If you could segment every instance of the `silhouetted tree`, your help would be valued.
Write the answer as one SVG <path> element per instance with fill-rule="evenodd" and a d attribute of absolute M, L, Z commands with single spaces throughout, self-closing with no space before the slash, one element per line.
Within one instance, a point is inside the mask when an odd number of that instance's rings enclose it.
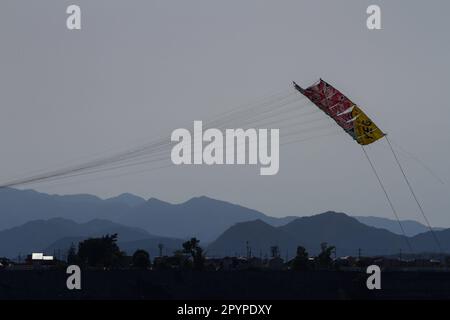
<path fill-rule="evenodd" d="M 70 265 L 77 264 L 79 263 L 77 254 L 75 245 L 72 243 L 67 253 L 67 263 Z"/>
<path fill-rule="evenodd" d="M 193 260 L 193 264 L 195 269 L 199 270 L 203 269 L 205 257 L 204 259 L 203 249 L 198 245 L 200 241 L 195 238 L 191 238 L 190 240 L 183 243 L 183 253 L 190 254 Z"/>
<path fill-rule="evenodd" d="M 144 250 L 136 250 L 132 257 L 132 261 L 133 267 L 143 269 L 148 269 L 150 266 L 150 256 L 148 252 Z"/>
<path fill-rule="evenodd" d="M 318 257 L 318 263 L 319 267 L 324 268 L 330 268 L 332 265 L 333 260 L 332 260 L 331 256 L 335 248 L 334 246 L 330 246 L 325 242 L 321 244 L 321 252 Z"/>
<path fill-rule="evenodd" d="M 296 253 L 296 257 L 293 260 L 292 265 L 292 269 L 295 270 L 305 270 L 309 269 L 309 257 L 308 253 L 304 247 L 298 245 Z"/>
<path fill-rule="evenodd" d="M 79 243 L 78 250 L 78 257 L 81 263 L 93 267 L 106 267 L 106 268 L 119 266 L 121 263 L 124 256 L 123 252 L 121 252 L 117 244 L 117 234 L 109 235 L 108 234 L 99 238 L 91 238 L 83 241 Z"/>

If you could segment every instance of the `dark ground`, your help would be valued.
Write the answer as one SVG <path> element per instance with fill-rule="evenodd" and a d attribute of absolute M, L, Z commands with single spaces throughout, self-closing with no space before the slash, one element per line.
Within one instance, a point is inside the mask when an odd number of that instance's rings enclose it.
<path fill-rule="evenodd" d="M 289 300 L 300 299 L 450 299 L 450 272 L 383 272 L 381 281 L 382 289 L 369 291 L 366 287 L 367 274 L 360 272 L 311 271 L 307 272 L 273 271 L 200 272 L 188 271 L 150 271 L 128 270 L 100 271 L 86 270 L 82 271 L 82 290 L 69 291 L 66 287 L 67 276 L 64 270 L 53 270 L 13 271 L 1 270 L 0 275 L 0 299 L 176 299 L 180 300 L 201 299 L 264 299 L 285 299 Z"/>

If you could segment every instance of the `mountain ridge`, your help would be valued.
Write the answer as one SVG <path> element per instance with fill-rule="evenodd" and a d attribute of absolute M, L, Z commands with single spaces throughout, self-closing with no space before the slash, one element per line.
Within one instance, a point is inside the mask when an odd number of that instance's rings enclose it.
<path fill-rule="evenodd" d="M 42 251 L 61 239 L 68 238 L 77 238 L 84 239 L 90 237 L 96 237 L 104 235 L 118 233 L 120 242 L 127 242 L 141 240 L 153 240 L 161 238 L 153 235 L 142 229 L 134 227 L 130 227 L 106 220 L 100 219 L 95 219 L 85 223 L 78 223 L 65 218 L 52 218 L 47 220 L 42 219 L 38 220 L 30 221 L 22 225 L 0 231 L 0 256 L 13 257 Z M 68 248 L 58 248 L 62 250 Z"/>
<path fill-rule="evenodd" d="M 404 231 L 407 236 L 414 236 L 429 231 L 429 228 L 423 224 L 417 221 L 413 220 L 400 220 L 403 230 L 401 229 L 399 224 L 397 220 L 382 217 L 368 216 L 352 216 L 362 223 L 371 226 L 385 229 L 397 234 L 402 235 Z M 433 227 L 432 230 L 439 231 L 444 230 L 444 228 L 439 228 Z"/>
<path fill-rule="evenodd" d="M 262 221 L 254 221 L 237 224 L 227 230 L 207 247 L 211 255 L 224 256 L 235 250 L 245 255 L 247 241 L 255 254 L 262 252 L 266 255 L 270 253 L 270 247 L 279 246 L 282 256 L 293 256 L 298 246 L 304 246 L 310 254 L 319 254 L 321 242 L 336 246 L 337 256 L 351 255 L 356 256 L 360 253 L 367 255 L 390 255 L 397 254 L 401 251 L 405 253 L 409 252 L 408 244 L 404 236 L 395 234 L 385 229 L 368 226 L 360 222 L 356 219 L 343 213 L 329 211 L 321 214 L 296 219 L 283 226 L 275 227 L 268 225 L 261 227 Z M 416 253 L 431 252 L 439 252 L 433 237 L 430 232 L 408 237 L 408 239 Z M 443 247 L 444 252 L 450 253 L 450 228 L 441 231 L 435 232 Z"/>

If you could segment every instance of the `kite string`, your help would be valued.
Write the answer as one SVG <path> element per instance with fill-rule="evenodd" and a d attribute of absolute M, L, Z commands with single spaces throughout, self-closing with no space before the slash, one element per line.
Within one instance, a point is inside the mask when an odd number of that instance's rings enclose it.
<path fill-rule="evenodd" d="M 430 174 L 441 184 L 443 185 L 447 185 L 447 183 L 428 165 L 417 156 L 414 154 L 410 152 L 403 147 L 397 142 L 392 139 L 389 139 L 393 145 L 397 146 L 397 151 L 399 151 L 404 154 L 404 156 L 409 158 L 413 160 L 419 164 L 421 166 Z"/>
<path fill-rule="evenodd" d="M 442 252 L 442 248 L 440 242 L 437 237 L 423 209 L 423 207 L 417 197 L 408 178 L 407 177 L 405 172 L 389 139 L 385 134 L 385 138 L 388 144 L 396 162 L 410 191 L 427 225 L 427 226 L 432 234 L 435 241 L 440 252 L 441 254 Z"/>
<path fill-rule="evenodd" d="M 129 171 L 111 175 L 96 177 L 92 179 L 84 179 L 76 181 L 58 181 L 50 185 L 47 183 L 57 180 L 61 180 L 63 179 L 47 180 L 41 182 L 37 182 L 42 185 L 47 188 L 51 188 L 56 186 L 76 184 L 77 183 L 87 183 L 95 181 L 96 182 L 102 180 L 120 177 L 128 175 L 140 174 L 156 170 L 163 169 L 171 167 L 177 167 L 172 163 L 150 168 L 145 168 L 137 170 Z M 315 135 L 310 137 L 288 141 L 280 143 L 280 147 L 294 143 L 300 143 L 315 139 L 326 137 L 328 136 L 341 134 L 343 132 L 340 130 L 337 132 L 333 132 L 325 134 Z M 97 170 L 99 171 L 93 172 L 93 174 L 97 174 L 107 170 Z M 70 177 L 77 177 L 81 175 L 74 175 Z M 143 163 L 137 164 L 139 165 Z"/>
<path fill-rule="evenodd" d="M 138 158 L 134 159 L 126 159 L 120 162 L 110 163 L 114 166 L 105 166 L 98 168 L 91 168 L 84 171 L 79 172 L 75 172 L 68 174 L 55 176 L 47 178 L 43 181 L 54 181 L 69 178 L 91 174 L 95 174 L 100 172 L 107 171 L 133 166 L 148 164 L 165 160 L 169 159 L 171 157 L 168 155 L 162 155 L 168 150 L 161 150 L 160 152 L 150 155 L 142 155 Z M 317 126 L 313 128 L 309 128 L 310 131 L 308 133 L 316 131 L 321 131 L 325 129 L 331 128 L 333 126 L 328 125 L 326 126 Z M 292 133 L 280 136 L 281 138 L 288 137 L 293 137 L 298 136 L 302 132 L 298 131 Z M 303 139 L 294 141 L 303 141 L 308 140 L 312 137 L 303 137 Z M 237 147 L 244 145 L 246 145 L 246 142 L 238 144 L 237 143 Z M 159 153 L 159 157 L 153 157 L 158 154 Z M 285 144 L 283 142 L 280 146 Z M 141 159 L 145 157 L 148 159 Z"/>
<path fill-rule="evenodd" d="M 22 179 L 16 179 L 0 185 L 0 188 L 33 182 L 50 177 L 62 175 L 91 168 L 100 166 L 114 162 L 125 160 L 129 158 L 138 156 L 143 153 L 152 152 L 152 150 L 158 149 L 161 147 L 167 146 L 170 142 L 163 138 L 151 143 L 128 150 L 124 152 L 120 152 L 107 157 L 98 158 L 80 165 L 68 167 L 57 170 L 45 171 L 41 173 L 31 174 L 28 178 Z M 271 96 L 255 104 L 250 104 L 243 108 L 244 110 L 235 111 L 240 108 L 236 108 L 230 113 L 235 114 L 239 114 L 242 116 L 242 111 L 249 112 L 244 109 L 249 109 L 252 110 L 260 106 L 268 107 L 275 106 L 287 98 L 293 95 L 292 93 L 286 94 L 282 92 Z M 296 98 L 295 100 L 299 101 L 300 99 Z"/>
<path fill-rule="evenodd" d="M 396 210 L 381 179 L 376 169 L 367 152 L 363 146 L 361 144 L 361 147 L 378 181 L 380 186 L 383 191 L 389 205 L 399 225 L 406 242 L 409 249 L 412 254 L 413 252 L 412 247 L 408 237 L 407 236 L 398 215 Z"/>

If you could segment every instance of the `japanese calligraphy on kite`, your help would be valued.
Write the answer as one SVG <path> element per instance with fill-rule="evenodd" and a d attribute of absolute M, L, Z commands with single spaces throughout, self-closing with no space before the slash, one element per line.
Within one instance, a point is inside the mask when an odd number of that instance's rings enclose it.
<path fill-rule="evenodd" d="M 367 115 L 353 102 L 338 90 L 323 80 L 321 78 L 319 82 L 305 89 L 302 88 L 294 82 L 294 87 L 334 120 L 341 127 L 355 140 L 361 145 L 367 145 L 372 143 L 383 137 L 385 135 Z"/>

